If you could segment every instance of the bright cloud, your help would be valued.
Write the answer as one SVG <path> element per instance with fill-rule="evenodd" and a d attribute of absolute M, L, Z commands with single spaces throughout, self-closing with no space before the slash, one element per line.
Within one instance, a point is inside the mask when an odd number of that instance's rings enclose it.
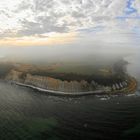
<path fill-rule="evenodd" d="M 6 37 L 6 38 L 0 40 L 0 45 L 4 47 L 4 46 L 8 47 L 11 46 L 18 47 L 22 46 L 20 47 L 33 46 L 44 46 L 48 45 L 46 46 L 58 45 L 65 44 L 69 44 L 74 41 L 77 33 L 73 32 L 69 33 L 54 33 L 53 35 L 53 33 L 48 36 L 50 37 L 43 35 L 39 35 L 27 37 L 28 36 L 20 37 L 21 38 L 17 37 L 13 37 L 15 38 L 10 37 Z"/>
<path fill-rule="evenodd" d="M 62 36 L 65 34 L 77 34 L 73 37 L 79 36 L 80 32 L 85 30 L 90 32 L 91 31 L 99 32 L 104 34 L 108 33 L 113 34 L 115 29 L 119 32 L 123 29 L 125 33 L 133 32 L 136 27 L 140 28 L 140 0 L 5 0 L 0 2 L 0 39 L 1 45 L 10 45 L 10 43 L 17 46 L 17 45 L 22 46 L 24 45 L 29 46 L 26 44 L 32 45 L 36 42 L 34 39 L 38 41 L 38 45 L 42 45 L 55 44 L 60 43 L 59 39 L 54 40 L 55 36 L 59 34 L 62 41 L 60 42 L 69 42 L 74 40 L 67 37 Z M 49 35 L 53 33 L 54 37 Z"/>

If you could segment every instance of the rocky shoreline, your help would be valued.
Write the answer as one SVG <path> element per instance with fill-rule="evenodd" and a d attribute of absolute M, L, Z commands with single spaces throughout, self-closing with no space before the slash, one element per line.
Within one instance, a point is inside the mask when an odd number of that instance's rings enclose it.
<path fill-rule="evenodd" d="M 112 86 L 108 86 L 100 85 L 93 80 L 89 84 L 87 81 L 83 80 L 78 82 L 79 81 L 64 81 L 50 77 L 39 76 L 37 75 L 26 74 L 25 78 L 21 78 L 21 72 L 13 71 L 7 75 L 6 80 L 17 85 L 31 88 L 39 91 L 48 93 L 52 95 L 65 95 L 74 96 L 93 95 L 104 95 L 109 94 L 107 95 L 124 94 L 129 94 L 134 93 L 137 87 L 137 82 L 135 79 L 135 78 L 129 76 L 128 79 L 118 83 L 112 84 Z"/>
<path fill-rule="evenodd" d="M 93 95 L 123 95 L 125 92 L 125 96 L 127 94 L 133 94 L 136 90 L 137 85 L 136 83 L 138 82 L 134 81 L 133 80 L 134 84 L 133 87 L 128 86 L 130 87 L 125 88 L 122 90 L 115 91 L 99 90 L 92 91 L 82 92 L 72 92 L 74 93 L 70 92 L 72 93 L 68 92 L 65 92 L 53 90 L 50 90 L 41 88 L 31 85 L 29 85 L 21 83 L 13 82 L 13 83 L 17 85 L 26 87 L 34 89 L 38 91 L 48 93 L 52 95 L 56 95 L 69 96 L 78 96 Z"/>
<path fill-rule="evenodd" d="M 17 85 L 31 88 L 41 92 L 51 93 L 49 94 L 54 95 L 63 95 L 78 96 L 91 95 L 95 94 L 93 95 L 98 95 L 107 94 L 108 91 L 106 90 L 107 91 L 103 90 L 99 90 L 91 91 L 87 91 L 83 92 L 85 91 L 81 92 L 65 92 L 61 91 L 51 90 L 45 89 L 31 85 L 29 85 L 21 83 L 13 82 L 13 83 Z"/>

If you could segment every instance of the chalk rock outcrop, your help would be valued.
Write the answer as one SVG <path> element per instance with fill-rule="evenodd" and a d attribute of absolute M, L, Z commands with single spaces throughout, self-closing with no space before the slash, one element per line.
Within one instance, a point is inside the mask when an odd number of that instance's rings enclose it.
<path fill-rule="evenodd" d="M 6 75 L 6 80 L 18 82 L 29 85 L 32 85 L 41 88 L 51 90 L 57 91 L 70 92 L 83 92 L 99 90 L 108 91 L 113 91 L 120 90 L 126 87 L 127 87 L 128 83 L 127 81 L 120 82 L 116 83 L 113 83 L 112 86 L 107 86 L 101 85 L 96 82 L 93 79 L 90 83 L 84 80 L 79 81 L 73 80 L 74 81 L 69 81 L 57 79 L 47 76 L 43 76 L 28 74 L 24 74 L 21 72 L 15 70 L 11 70 L 7 76 Z"/>
<path fill-rule="evenodd" d="M 40 76 L 35 75 L 27 74 L 24 82 L 25 84 L 29 84 L 40 87 L 40 88 L 44 88 L 46 89 L 59 91 L 70 92 L 79 92 L 93 90 L 93 86 L 89 84 L 88 83 L 87 81 L 83 80 L 79 82 L 77 81 L 64 81 L 50 77 L 46 77 Z"/>
<path fill-rule="evenodd" d="M 8 80 L 12 81 L 16 81 L 21 82 L 22 81 L 21 76 L 22 76 L 22 72 L 17 71 L 13 70 L 11 70 L 8 74 L 5 79 Z"/>

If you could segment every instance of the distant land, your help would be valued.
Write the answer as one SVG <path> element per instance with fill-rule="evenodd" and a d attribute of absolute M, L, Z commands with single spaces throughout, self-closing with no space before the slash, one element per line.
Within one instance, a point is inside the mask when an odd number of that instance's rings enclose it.
<path fill-rule="evenodd" d="M 116 59 L 118 60 L 112 62 L 99 64 L 95 64 L 71 63 L 50 63 L 46 65 L 31 64 L 19 63 L 20 62 L 1 61 L 0 64 L 1 69 L 0 70 L 0 75 L 1 79 L 2 79 L 13 84 L 17 84 L 17 85 L 29 87 L 37 90 L 49 93 L 53 95 L 86 95 L 93 94 L 97 95 L 108 94 L 125 94 L 134 93 L 136 89 L 137 85 L 136 79 L 127 74 L 126 67 L 128 63 L 128 62 L 122 59 Z"/>

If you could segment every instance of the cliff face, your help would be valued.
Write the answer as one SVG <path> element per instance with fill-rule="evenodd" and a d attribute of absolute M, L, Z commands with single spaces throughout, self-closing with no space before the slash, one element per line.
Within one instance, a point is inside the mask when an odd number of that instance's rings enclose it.
<path fill-rule="evenodd" d="M 5 78 L 7 80 L 13 81 L 17 81 L 21 82 L 22 81 L 21 76 L 22 76 L 22 72 L 17 71 L 13 70 L 11 70 Z"/>
<path fill-rule="evenodd" d="M 98 90 L 111 91 L 119 90 L 124 88 L 127 87 L 128 83 L 129 82 L 125 81 L 117 83 L 113 83 L 112 86 L 106 86 L 100 85 L 93 80 L 89 83 L 87 81 L 83 80 L 79 81 L 81 82 L 75 81 L 63 81 L 59 79 L 57 79 L 47 76 L 40 76 L 36 75 L 26 74 L 26 76 L 23 76 L 23 73 L 18 71 L 12 70 L 8 74 L 5 79 L 8 80 L 23 83 L 29 85 L 31 85 L 45 89 L 58 91 L 69 92 L 82 92 Z"/>
<path fill-rule="evenodd" d="M 29 84 L 43 88 L 51 90 L 61 91 L 68 92 L 80 92 L 85 91 L 94 90 L 94 87 L 86 82 L 85 80 L 80 81 L 82 82 L 73 81 L 67 82 L 69 81 L 64 81 L 57 79 L 49 77 L 37 76 L 32 76 L 31 74 L 27 74 L 27 75 L 24 82 L 25 84 Z"/>

